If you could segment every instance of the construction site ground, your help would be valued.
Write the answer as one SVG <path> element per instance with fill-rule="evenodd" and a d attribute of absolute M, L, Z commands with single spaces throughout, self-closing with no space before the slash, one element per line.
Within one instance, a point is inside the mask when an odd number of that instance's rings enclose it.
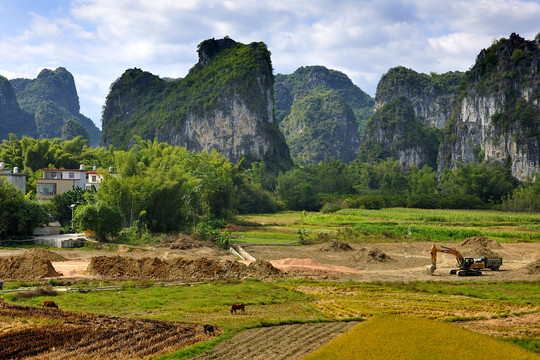
<path fill-rule="evenodd" d="M 341 281 L 352 280 L 365 282 L 376 281 L 393 281 L 436 280 L 451 281 L 459 277 L 450 274 L 450 270 L 456 267 L 456 258 L 451 255 L 438 253 L 437 271 L 431 274 L 425 270 L 431 263 L 429 252 L 432 242 L 346 244 L 339 242 L 298 246 L 284 245 L 243 245 L 243 249 L 257 260 L 264 260 L 280 270 L 281 274 L 267 273 L 267 266 L 261 271 L 248 273 L 237 265 L 239 258 L 228 251 L 208 246 L 203 242 L 190 241 L 189 245 L 182 246 L 182 241 L 158 247 L 137 247 L 119 246 L 115 251 L 66 249 L 50 250 L 32 249 L 33 253 L 25 249 L 0 249 L 0 279 L 5 281 L 11 278 L 28 280 L 46 277 L 68 278 L 95 277 L 130 278 L 149 278 L 164 279 L 168 276 L 173 279 L 194 280 L 197 276 L 197 267 L 206 267 L 227 263 L 219 272 L 218 277 L 227 278 L 227 272 L 242 271 L 238 277 L 277 277 L 308 277 Z M 497 243 L 481 238 L 459 243 L 445 243 L 444 246 L 457 248 L 465 256 L 476 257 L 488 255 L 504 258 L 500 271 L 484 271 L 482 277 L 466 278 L 472 280 L 513 281 L 518 280 L 538 280 L 540 271 L 537 267 L 540 256 L 540 243 Z M 191 270 L 190 275 L 162 273 L 162 263 L 180 265 L 190 262 Z M 138 268 L 118 269 L 118 259 L 137 260 Z M 48 258 L 57 274 L 49 273 L 35 260 L 41 257 Z M 16 277 L 11 271 L 15 260 L 23 262 L 27 267 L 21 266 Z M 95 262 L 93 274 L 87 270 L 93 258 Z M 3 265 L 10 257 L 11 261 L 10 269 Z M 213 273 L 209 273 L 201 279 L 211 279 Z"/>

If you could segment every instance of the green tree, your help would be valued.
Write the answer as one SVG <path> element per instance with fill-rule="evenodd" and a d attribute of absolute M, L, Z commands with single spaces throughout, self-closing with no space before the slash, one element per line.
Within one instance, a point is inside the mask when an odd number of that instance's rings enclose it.
<path fill-rule="evenodd" d="M 99 241 L 103 241 L 107 239 L 107 236 L 116 236 L 122 228 L 122 218 L 119 212 L 113 207 L 99 200 L 97 203 L 79 206 L 75 210 L 74 221 L 73 221 L 77 228 L 84 230 L 90 230 L 95 231 Z"/>
<path fill-rule="evenodd" d="M 33 231 L 36 227 L 47 225 L 49 221 L 49 217 L 43 208 L 39 203 L 25 198 L 24 193 L 7 181 L 4 177 L 0 177 L 0 238 L 5 238 L 8 236 L 24 236 L 31 235 Z"/>
<path fill-rule="evenodd" d="M 280 174 L 277 181 L 277 191 L 286 208 L 290 210 L 301 210 L 318 211 L 321 205 L 317 197 L 317 194 L 313 185 L 313 175 L 301 168 L 297 168 L 284 173 Z"/>

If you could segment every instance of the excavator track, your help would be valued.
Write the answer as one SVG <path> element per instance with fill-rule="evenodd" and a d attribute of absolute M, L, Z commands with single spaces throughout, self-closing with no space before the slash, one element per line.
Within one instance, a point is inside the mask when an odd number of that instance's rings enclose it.
<path fill-rule="evenodd" d="M 460 276 L 481 276 L 482 274 L 482 272 L 481 271 L 473 270 L 459 270 L 458 272 L 457 270 L 457 275 Z"/>

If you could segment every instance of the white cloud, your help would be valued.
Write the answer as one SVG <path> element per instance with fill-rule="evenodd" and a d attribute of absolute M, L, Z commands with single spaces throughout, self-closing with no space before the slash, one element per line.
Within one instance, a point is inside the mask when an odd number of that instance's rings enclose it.
<path fill-rule="evenodd" d="M 361 88 L 374 96 L 378 79 L 392 66 L 403 65 L 420 72 L 462 70 L 469 69 L 481 49 L 490 45 L 492 40 L 515 32 L 531 40 L 539 30 L 540 4 L 536 1 L 510 0 L 400 0 L 285 0 L 158 0 L 65 0 L 64 11 L 36 11 L 27 14 L 27 28 L 19 29 L 15 36 L 0 36 L 0 51 L 3 60 L 1 74 L 10 77 L 36 77 L 38 68 L 63 66 L 73 73 L 77 84 L 82 112 L 98 123 L 110 84 L 128 68 L 135 66 L 161 76 L 183 77 L 197 61 L 196 47 L 202 40 L 227 36 L 244 43 L 263 41 L 268 45 L 276 73 L 291 73 L 301 66 L 322 65 L 344 72 Z"/>

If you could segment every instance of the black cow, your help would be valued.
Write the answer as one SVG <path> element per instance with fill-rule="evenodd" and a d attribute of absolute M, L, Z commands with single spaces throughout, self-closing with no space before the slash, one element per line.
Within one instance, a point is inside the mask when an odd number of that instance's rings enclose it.
<path fill-rule="evenodd" d="M 207 325 L 203 325 L 205 334 L 209 334 L 214 335 L 214 333 L 215 329 L 213 325 L 205 324 Z"/>

